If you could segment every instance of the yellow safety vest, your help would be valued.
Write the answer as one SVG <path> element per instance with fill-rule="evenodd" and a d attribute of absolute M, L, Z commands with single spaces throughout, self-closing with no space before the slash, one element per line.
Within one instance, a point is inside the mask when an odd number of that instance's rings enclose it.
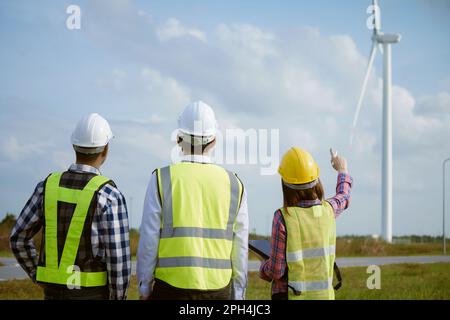
<path fill-rule="evenodd" d="M 44 230 L 45 252 L 45 266 L 38 266 L 37 270 L 36 279 L 39 282 L 66 285 L 70 283 L 70 278 L 76 275 L 80 280 L 79 286 L 84 287 L 90 287 L 103 286 L 107 284 L 107 272 L 85 272 L 73 270 L 77 255 L 80 241 L 91 202 L 97 190 L 111 179 L 101 176 L 94 176 L 88 183 L 83 190 L 65 188 L 59 186 L 62 173 L 53 173 L 47 179 L 45 184 L 44 201 L 44 209 L 45 223 Z M 58 201 L 77 204 L 71 220 L 62 252 L 59 260 L 57 237 L 57 232 L 58 224 L 57 217 Z"/>
<path fill-rule="evenodd" d="M 286 224 L 287 238 L 286 257 L 288 268 L 289 299 L 296 300 L 334 300 L 333 273 L 335 258 L 336 230 L 334 212 L 331 205 L 325 201 L 320 205 L 313 206 L 309 208 L 293 207 L 288 207 L 288 213 L 281 209 Z"/>
<path fill-rule="evenodd" d="M 205 290 L 221 289 L 227 286 L 232 277 L 231 256 L 234 224 L 240 205 L 243 186 L 235 174 L 213 164 L 206 164 L 186 162 L 181 162 L 157 170 L 157 175 L 160 198 L 162 206 L 162 221 L 157 264 L 155 271 L 155 277 L 177 288 Z"/>

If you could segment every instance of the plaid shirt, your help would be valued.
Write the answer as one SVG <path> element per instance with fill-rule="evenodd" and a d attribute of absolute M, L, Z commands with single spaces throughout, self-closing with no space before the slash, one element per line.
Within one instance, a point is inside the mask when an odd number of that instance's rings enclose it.
<path fill-rule="evenodd" d="M 267 281 L 272 281 L 272 295 L 278 293 L 283 293 L 288 291 L 287 267 L 286 258 L 286 226 L 281 211 L 277 210 L 274 215 L 272 230 L 271 257 L 260 265 L 260 277 Z M 335 214 L 335 218 L 339 217 L 342 212 L 348 207 L 350 200 L 350 192 L 353 181 L 350 174 L 340 173 L 337 179 L 336 196 L 326 200 L 332 207 Z M 321 200 L 315 199 L 317 200 L 300 201 L 299 206 L 305 208 L 321 204 Z"/>
<path fill-rule="evenodd" d="M 97 208 L 92 222 L 91 235 L 92 252 L 94 257 L 98 258 L 107 265 L 108 280 L 110 299 L 126 299 L 131 273 L 131 260 L 129 240 L 129 230 L 127 209 L 125 199 L 119 190 L 107 183 L 99 190 Z M 33 194 L 24 207 L 10 235 L 10 241 L 11 249 L 20 265 L 27 273 L 34 282 L 35 280 L 38 258 L 34 242 L 32 238 L 43 226 L 44 213 L 42 205 L 45 179 L 37 185 Z M 87 165 L 73 164 L 68 170 L 72 171 L 93 173 L 99 175 L 100 171 L 95 168 Z"/>

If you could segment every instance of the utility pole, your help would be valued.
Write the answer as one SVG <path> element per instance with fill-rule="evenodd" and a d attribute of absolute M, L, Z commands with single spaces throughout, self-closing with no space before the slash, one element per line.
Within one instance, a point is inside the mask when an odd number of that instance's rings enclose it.
<path fill-rule="evenodd" d="M 132 226 L 132 222 L 133 206 L 133 197 L 130 197 L 130 201 L 129 216 L 129 227 L 131 230 Z"/>
<path fill-rule="evenodd" d="M 445 181 L 446 175 L 446 163 L 450 161 L 450 158 L 448 158 L 443 161 L 443 217 L 442 215 L 443 223 L 443 254 L 446 255 L 446 242 L 445 223 L 445 213 L 446 205 L 445 207 L 446 201 Z"/>

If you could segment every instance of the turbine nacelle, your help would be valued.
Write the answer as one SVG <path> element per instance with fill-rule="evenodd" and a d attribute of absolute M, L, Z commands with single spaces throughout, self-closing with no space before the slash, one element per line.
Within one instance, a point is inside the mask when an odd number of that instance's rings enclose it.
<path fill-rule="evenodd" d="M 373 36 L 372 40 L 382 44 L 388 43 L 391 44 L 398 43 L 401 39 L 401 35 L 397 33 L 385 33 L 379 32 Z"/>

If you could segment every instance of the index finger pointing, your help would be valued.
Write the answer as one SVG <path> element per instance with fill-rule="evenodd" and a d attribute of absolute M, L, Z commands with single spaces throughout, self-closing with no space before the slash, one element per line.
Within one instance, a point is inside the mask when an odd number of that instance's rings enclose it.
<path fill-rule="evenodd" d="M 331 149 L 330 147 L 330 153 L 332 158 L 335 158 L 337 155 L 338 154 L 337 151 L 333 151 L 332 147 Z"/>

